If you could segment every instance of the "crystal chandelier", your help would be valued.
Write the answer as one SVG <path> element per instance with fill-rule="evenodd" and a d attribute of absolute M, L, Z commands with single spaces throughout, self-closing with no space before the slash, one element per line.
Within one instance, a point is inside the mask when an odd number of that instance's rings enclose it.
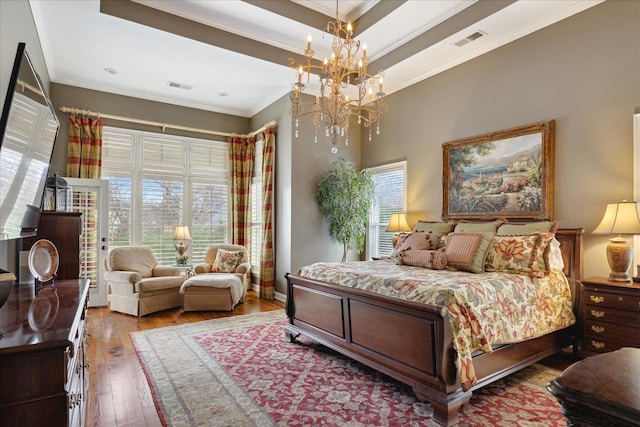
<path fill-rule="evenodd" d="M 332 51 L 330 58 L 325 57 L 322 65 L 311 64 L 315 54 L 311 46 L 311 35 L 307 40 L 307 47 L 304 53 L 306 65 L 296 65 L 294 59 L 290 58 L 288 64 L 297 71 L 297 80 L 290 94 L 292 105 L 290 113 L 295 125 L 295 135 L 297 139 L 299 123 L 306 115 L 312 115 L 315 127 L 315 142 L 317 143 L 319 129 L 323 126 L 327 137 L 331 138 L 333 154 L 337 153 L 336 143 L 343 137 L 348 146 L 348 129 L 350 116 L 356 116 L 358 124 L 362 124 L 369 129 L 369 140 L 371 140 L 372 128 L 376 125 L 376 134 L 380 133 L 380 115 L 389 108 L 384 101 L 383 82 L 384 71 L 380 70 L 374 76 L 367 71 L 369 60 L 366 55 L 366 45 L 363 43 L 361 56 L 359 60 L 355 58 L 360 50 L 360 42 L 353 39 L 353 31 L 350 21 L 346 26 L 338 19 L 338 1 L 336 0 L 336 20 L 328 23 L 323 32 L 333 34 Z M 301 94 L 306 87 L 302 80 L 305 73 L 308 85 L 311 73 L 319 75 L 320 95 L 315 97 L 315 102 L 306 102 L 301 99 Z M 350 84 L 356 87 L 354 99 L 350 99 L 346 92 Z"/>

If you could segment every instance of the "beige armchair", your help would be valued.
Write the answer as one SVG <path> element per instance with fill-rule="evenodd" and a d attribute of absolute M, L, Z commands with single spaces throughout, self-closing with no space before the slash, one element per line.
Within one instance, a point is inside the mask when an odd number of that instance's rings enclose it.
<path fill-rule="evenodd" d="M 180 270 L 174 267 L 158 265 L 157 260 L 150 249 L 146 247 L 117 247 L 111 249 L 104 260 L 105 271 L 104 276 L 109 288 L 109 304 L 110 310 L 137 316 L 143 316 L 150 313 L 181 306 L 182 302 L 180 288 L 186 277 L 180 275 Z"/>
<path fill-rule="evenodd" d="M 195 266 L 194 271 L 197 275 L 204 274 L 222 274 L 213 271 L 219 248 L 227 251 L 238 252 L 242 252 L 242 256 L 239 263 L 231 273 L 237 276 L 241 281 L 244 290 L 242 300 L 244 300 L 244 296 L 250 287 L 250 274 L 251 266 L 246 248 L 240 245 L 226 244 L 219 245 L 215 245 L 209 248 L 205 255 L 204 262 Z"/>

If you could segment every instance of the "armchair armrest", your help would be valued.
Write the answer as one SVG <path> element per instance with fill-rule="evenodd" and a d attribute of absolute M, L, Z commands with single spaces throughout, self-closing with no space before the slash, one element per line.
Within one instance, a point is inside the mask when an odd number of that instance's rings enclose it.
<path fill-rule="evenodd" d="M 121 271 L 116 270 L 112 271 L 104 271 L 104 278 L 109 281 L 130 283 L 134 284 L 141 280 L 141 277 L 139 273 L 134 271 Z"/>
<path fill-rule="evenodd" d="M 242 263 L 237 266 L 235 272 L 238 273 L 245 274 L 251 271 L 251 266 L 250 262 L 244 262 L 246 263 Z"/>
<path fill-rule="evenodd" d="M 199 264 L 194 267 L 194 272 L 197 274 L 209 273 L 211 270 L 212 264 L 210 263 L 205 262 L 200 264 Z"/>
<path fill-rule="evenodd" d="M 177 268 L 171 266 L 157 265 L 152 269 L 152 277 L 175 276 L 181 275 L 180 274 L 180 270 Z"/>

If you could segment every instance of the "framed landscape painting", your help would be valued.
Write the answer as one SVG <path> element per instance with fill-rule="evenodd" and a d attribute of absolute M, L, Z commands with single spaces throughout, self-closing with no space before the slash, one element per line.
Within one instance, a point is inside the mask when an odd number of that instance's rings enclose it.
<path fill-rule="evenodd" d="M 468 138 L 443 143 L 443 202 L 442 219 L 493 219 L 502 218 L 520 220 L 553 220 L 554 121 L 545 121 Z"/>

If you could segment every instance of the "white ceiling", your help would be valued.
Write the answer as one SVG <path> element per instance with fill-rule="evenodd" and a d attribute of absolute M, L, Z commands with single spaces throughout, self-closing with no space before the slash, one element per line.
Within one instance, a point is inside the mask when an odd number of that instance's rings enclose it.
<path fill-rule="evenodd" d="M 296 78 L 296 72 L 287 65 L 288 56 L 299 58 L 306 47 L 306 37 L 311 34 L 317 61 L 329 55 L 331 38 L 327 35 L 323 38 L 322 27 L 336 16 L 336 2 L 332 0 L 117 0 L 102 0 L 109 14 L 100 12 L 100 0 L 30 0 L 51 82 L 246 117 L 251 117 L 287 93 Z M 602 0 L 523 0 L 517 1 L 475 0 L 342 0 L 339 4 L 339 19 L 355 21 L 355 38 L 367 44 L 367 54 L 373 66 L 384 65 L 384 89 L 387 95 L 598 4 Z M 487 35 L 460 47 L 454 44 L 479 30 Z M 168 86 L 169 81 L 191 86 L 190 90 Z M 313 95 L 315 88 L 312 84 L 307 90 Z"/>

